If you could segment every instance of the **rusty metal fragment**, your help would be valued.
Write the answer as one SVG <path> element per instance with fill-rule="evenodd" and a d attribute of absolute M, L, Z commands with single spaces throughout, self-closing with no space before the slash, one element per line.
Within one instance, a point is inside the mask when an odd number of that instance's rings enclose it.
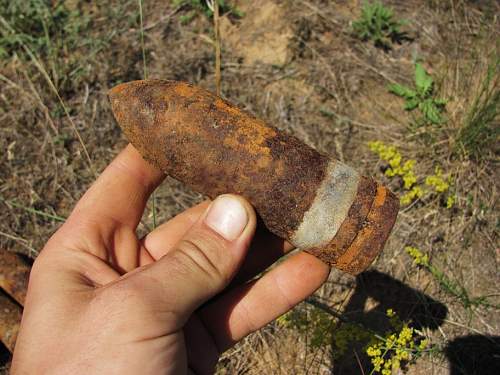
<path fill-rule="evenodd" d="M 397 216 L 399 201 L 391 192 L 368 177 L 361 176 L 353 169 L 316 151 L 293 136 L 280 131 L 226 101 L 203 89 L 183 82 L 156 80 L 145 80 L 121 84 L 110 90 L 109 95 L 115 117 L 128 139 L 148 161 L 161 170 L 196 190 L 213 198 L 224 193 L 240 194 L 250 201 L 270 231 L 318 257 L 331 266 L 356 274 L 366 269 L 383 247 Z"/>
<path fill-rule="evenodd" d="M 13 352 L 15 344 L 19 330 L 21 320 L 22 312 L 22 308 L 18 305 L 2 292 L 0 290 L 0 338 L 2 342 L 7 348 L 11 352 Z"/>
<path fill-rule="evenodd" d="M 0 290 L 0 341 L 12 352 L 14 348 L 18 333 L 22 314 L 22 306 L 24 303 L 27 291 L 30 269 L 30 265 L 18 254 L 4 250 L 0 250 L 0 287 L 4 291 Z"/>
<path fill-rule="evenodd" d="M 20 255 L 4 250 L 0 250 L 0 287 L 4 290 L 21 305 L 23 306 L 26 295 L 28 285 L 30 269 L 30 265 L 26 263 Z"/>

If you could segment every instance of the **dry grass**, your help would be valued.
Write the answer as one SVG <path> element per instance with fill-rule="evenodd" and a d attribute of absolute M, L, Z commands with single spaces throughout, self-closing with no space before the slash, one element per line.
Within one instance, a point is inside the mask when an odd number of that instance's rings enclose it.
<path fill-rule="evenodd" d="M 408 367 L 410 373 L 444 374 L 470 368 L 468 363 L 457 363 L 464 350 L 478 354 L 497 349 L 500 332 L 498 310 L 484 305 L 467 308 L 426 271 L 415 267 L 404 251 L 405 245 L 413 245 L 428 253 L 434 263 L 472 296 L 490 295 L 491 303 L 499 304 L 498 290 L 500 257 L 498 241 L 498 149 L 483 147 L 483 158 L 471 159 L 456 151 L 456 142 L 480 89 L 493 54 L 498 55 L 498 6 L 495 1 L 471 2 L 462 0 L 436 1 L 383 1 L 393 6 L 397 15 L 409 21 L 405 28 L 411 38 L 387 52 L 353 38 L 349 25 L 359 14 L 359 1 L 343 0 L 326 3 L 318 0 L 288 1 L 258 0 L 238 3 L 246 15 L 240 20 L 221 15 L 222 63 L 221 90 L 224 96 L 274 125 L 291 132 L 309 144 L 387 182 L 397 191 L 401 191 L 400 183 L 383 177 L 377 157 L 366 147 L 367 141 L 380 140 L 397 147 L 405 157 L 417 160 L 416 173 L 422 177 L 433 173 L 436 164 L 453 177 L 457 202 L 453 210 L 446 209 L 438 197 L 431 197 L 403 209 L 385 250 L 368 273 L 356 279 L 333 270 L 329 280 L 313 298 L 332 309 L 332 327 L 337 330 L 340 320 L 355 321 L 381 333 L 387 326 L 384 310 L 390 307 L 422 328 L 438 350 Z M 108 106 L 106 91 L 116 83 L 143 77 L 145 60 L 149 77 L 188 80 L 215 91 L 212 20 L 200 14 L 184 25 L 180 20 L 186 9 L 155 0 L 143 0 L 144 44 L 141 48 L 140 20 L 137 0 L 96 5 L 81 1 L 66 1 L 68 7 L 89 18 L 92 28 L 77 35 L 85 39 L 107 41 L 108 45 L 89 57 L 85 46 L 55 56 L 36 55 L 61 97 L 60 102 L 40 68 L 21 46 L 0 61 L 0 148 L 6 151 L 0 154 L 0 247 L 34 256 L 60 222 L 49 216 L 65 217 L 94 178 L 83 144 L 96 171 L 100 171 L 125 144 Z M 343 357 L 334 357 L 331 346 L 312 347 L 311 337 L 296 330 L 273 323 L 223 355 L 218 373 L 328 374 L 371 373 L 361 345 L 353 344 Z M 439 127 L 415 127 L 411 115 L 403 110 L 403 102 L 386 91 L 388 83 L 410 83 L 413 78 L 413 63 L 418 56 L 436 80 L 438 93 L 449 99 L 446 124 Z M 156 219 L 161 222 L 203 198 L 170 179 L 156 193 Z M 272 45 L 274 36 L 287 45 L 284 55 L 276 56 L 277 66 L 266 56 L 266 63 L 258 63 L 259 56 L 246 60 L 242 48 L 252 41 L 252 24 L 267 24 L 273 27 L 265 40 Z M 71 59 L 80 59 L 84 69 L 71 78 L 54 68 Z M 140 231 L 147 231 L 153 224 L 152 212 L 147 210 Z M 314 308 L 306 302 L 297 307 L 311 314 Z M 281 13 L 277 19 L 272 18 L 278 8 Z M 69 110 L 66 116 L 61 100 Z"/>

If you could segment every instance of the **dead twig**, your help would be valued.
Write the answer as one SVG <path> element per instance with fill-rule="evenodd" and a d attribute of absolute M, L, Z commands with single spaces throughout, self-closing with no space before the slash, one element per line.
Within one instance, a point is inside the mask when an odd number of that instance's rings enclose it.
<path fill-rule="evenodd" d="M 207 4 L 213 12 L 214 29 L 214 33 L 215 61 L 215 78 L 216 94 L 221 97 L 221 56 L 220 37 L 219 14 L 219 4 L 217 0 L 207 0 Z"/>
<path fill-rule="evenodd" d="M 144 25 L 143 30 L 144 31 L 148 31 L 165 22 L 166 21 L 170 20 L 178 11 L 182 9 L 183 5 L 180 5 L 173 10 L 169 13 L 161 17 L 161 18 L 154 22 L 148 25 Z"/>

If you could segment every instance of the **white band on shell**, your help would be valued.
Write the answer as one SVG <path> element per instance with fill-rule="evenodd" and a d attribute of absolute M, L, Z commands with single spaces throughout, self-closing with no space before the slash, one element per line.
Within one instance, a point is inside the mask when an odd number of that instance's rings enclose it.
<path fill-rule="evenodd" d="M 311 206 L 308 211 L 304 214 L 302 222 L 297 229 L 291 239 L 292 244 L 302 249 L 323 246 L 329 243 L 337 233 L 341 225 L 347 217 L 349 210 L 355 199 L 357 193 L 360 177 L 359 173 L 350 167 L 338 161 L 333 160 L 328 163 L 326 175 L 318 190 Z"/>

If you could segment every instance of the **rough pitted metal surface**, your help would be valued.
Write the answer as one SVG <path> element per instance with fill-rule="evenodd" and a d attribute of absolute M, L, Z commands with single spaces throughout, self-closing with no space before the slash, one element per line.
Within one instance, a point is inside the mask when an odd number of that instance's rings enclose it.
<path fill-rule="evenodd" d="M 20 304 L 24 304 L 24 302 L 27 290 L 31 266 L 24 261 L 20 255 L 0 249 L 0 287 L 5 291 Z"/>
<path fill-rule="evenodd" d="M 321 154 L 294 137 L 266 124 L 248 113 L 207 91 L 183 82 L 156 80 L 145 80 L 118 85 L 109 92 L 112 108 L 116 119 L 129 140 L 149 162 L 166 173 L 188 185 L 193 189 L 213 198 L 224 193 L 240 194 L 250 201 L 270 231 L 315 255 L 330 265 L 356 275 L 365 269 L 382 249 L 396 218 L 399 205 L 395 196 L 370 178 L 361 176 L 353 169 Z"/>
<path fill-rule="evenodd" d="M 19 306 L 2 293 L 0 293 L 0 333 L 1 341 L 10 352 L 13 352 L 18 334 L 22 315 L 22 310 L 20 306 Z"/>
<path fill-rule="evenodd" d="M 12 352 L 14 348 L 21 321 L 22 309 L 27 291 L 30 269 L 30 265 L 26 263 L 22 257 L 17 254 L 0 249 L 0 288 L 4 289 L 0 293 L 0 341 Z"/>

